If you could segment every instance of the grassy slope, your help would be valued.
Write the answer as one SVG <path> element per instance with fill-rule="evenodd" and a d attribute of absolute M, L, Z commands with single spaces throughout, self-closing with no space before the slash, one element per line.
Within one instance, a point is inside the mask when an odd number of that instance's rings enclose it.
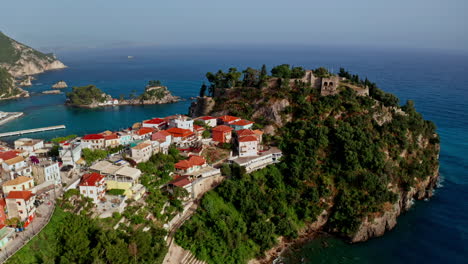
<path fill-rule="evenodd" d="M 38 263 L 39 259 L 38 256 L 47 256 L 51 255 L 54 256 L 55 243 L 57 242 L 56 234 L 59 230 L 57 228 L 60 222 L 65 218 L 66 214 L 61 208 L 57 207 L 48 225 L 35 237 L 19 251 L 12 257 L 11 257 L 7 263 L 14 264 L 18 263 L 19 264 Z"/>

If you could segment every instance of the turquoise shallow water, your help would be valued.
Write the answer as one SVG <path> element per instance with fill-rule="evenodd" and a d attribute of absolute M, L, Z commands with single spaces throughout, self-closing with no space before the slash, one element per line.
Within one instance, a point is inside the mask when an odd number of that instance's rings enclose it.
<path fill-rule="evenodd" d="M 71 86 L 94 84 L 106 92 L 117 97 L 121 94 L 128 94 L 133 90 L 142 91 L 147 81 L 151 79 L 161 79 L 175 95 L 187 98 L 197 95 L 205 73 L 234 66 L 240 68 L 248 66 L 259 67 L 264 63 L 268 66 L 285 63 L 307 67 L 325 66 L 336 72 L 339 67 L 343 67 L 377 82 L 381 88 L 398 96 L 402 102 L 408 99 L 414 100 L 417 108 L 426 118 L 435 121 L 441 138 L 440 170 L 443 180 L 442 187 L 437 190 L 434 197 L 428 202 L 418 202 L 414 208 L 399 218 L 397 227 L 384 236 L 361 244 L 349 245 L 335 239 L 311 242 L 295 254 L 297 258 L 292 263 L 303 258 L 305 263 L 467 263 L 468 255 L 468 106 L 468 55 L 440 52 L 414 51 L 397 50 L 385 51 L 375 49 L 304 47 L 282 47 L 193 48 L 133 48 L 114 50 L 92 50 L 72 52 L 62 52 L 59 56 L 69 68 L 39 75 L 31 90 L 31 98 L 0 102 L 0 111 L 25 111 L 25 116 L 0 127 L 0 132 L 62 124 L 66 125 L 67 129 L 28 135 L 34 137 L 49 138 L 62 135 L 98 132 L 108 129 L 119 129 L 148 118 L 186 112 L 190 101 L 186 101 L 168 105 L 115 107 L 89 110 L 68 108 L 63 105 L 65 95 L 40 95 L 40 91 L 47 89 L 58 80 L 64 80 Z M 127 60 L 128 55 L 134 56 L 134 60 Z"/>

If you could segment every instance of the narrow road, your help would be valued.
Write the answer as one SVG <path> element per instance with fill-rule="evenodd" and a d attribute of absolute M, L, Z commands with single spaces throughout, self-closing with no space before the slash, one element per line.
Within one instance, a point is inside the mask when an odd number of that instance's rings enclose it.
<path fill-rule="evenodd" d="M 48 191 L 49 195 L 44 200 L 43 204 L 36 208 L 36 216 L 26 230 L 22 232 L 15 233 L 12 238 L 0 252 L 0 262 L 2 263 L 6 261 L 9 257 L 13 255 L 32 239 L 35 235 L 41 231 L 49 221 L 54 210 L 55 206 L 55 194 L 53 189 Z M 56 191 L 58 197 L 60 192 L 61 191 Z"/>

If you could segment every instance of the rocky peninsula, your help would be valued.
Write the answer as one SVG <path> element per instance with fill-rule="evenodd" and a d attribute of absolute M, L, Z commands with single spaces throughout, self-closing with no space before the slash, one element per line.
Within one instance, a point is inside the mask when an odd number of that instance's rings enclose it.
<path fill-rule="evenodd" d="M 176 243 L 189 250 L 201 260 L 216 264 L 230 260 L 241 263 L 270 263 L 287 248 L 309 241 L 321 233 L 333 234 L 353 243 L 362 242 L 381 235 L 396 226 L 398 216 L 411 208 L 413 199 L 423 199 L 431 197 L 439 177 L 439 137 L 435 131 L 435 125 L 421 116 L 415 109 L 412 100 L 401 106 L 398 98 L 379 89 L 375 83 L 342 69 L 335 75 L 324 68 L 308 70 L 284 64 L 274 67 L 269 76 L 265 66 L 260 69 L 247 68 L 242 73 L 231 67 L 227 72 L 207 73 L 208 86 L 201 87 L 199 96 L 192 104 L 189 110 L 190 115 L 230 115 L 242 118 L 253 117 L 254 124 L 268 134 L 264 139 L 282 150 L 284 155 L 282 163 L 248 175 L 232 167 L 230 172 L 231 177 L 201 200 L 201 205 L 193 217 L 176 233 Z M 217 241 L 214 249 L 211 241 Z M 223 225 L 213 224 L 222 221 Z"/>
<path fill-rule="evenodd" d="M 21 43 L 11 38 L 0 32 L 0 49 L 3 51 L 0 57 L 0 66 L 6 69 L 15 78 L 42 73 L 44 71 L 67 68 L 67 67 L 52 54 L 45 54 Z"/>

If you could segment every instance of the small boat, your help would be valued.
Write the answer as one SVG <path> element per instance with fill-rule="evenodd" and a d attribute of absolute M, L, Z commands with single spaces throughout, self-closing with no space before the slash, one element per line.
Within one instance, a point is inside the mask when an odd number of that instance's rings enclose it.
<path fill-rule="evenodd" d="M 127 56 L 128 59 L 133 59 L 135 57 L 133 56 Z"/>

